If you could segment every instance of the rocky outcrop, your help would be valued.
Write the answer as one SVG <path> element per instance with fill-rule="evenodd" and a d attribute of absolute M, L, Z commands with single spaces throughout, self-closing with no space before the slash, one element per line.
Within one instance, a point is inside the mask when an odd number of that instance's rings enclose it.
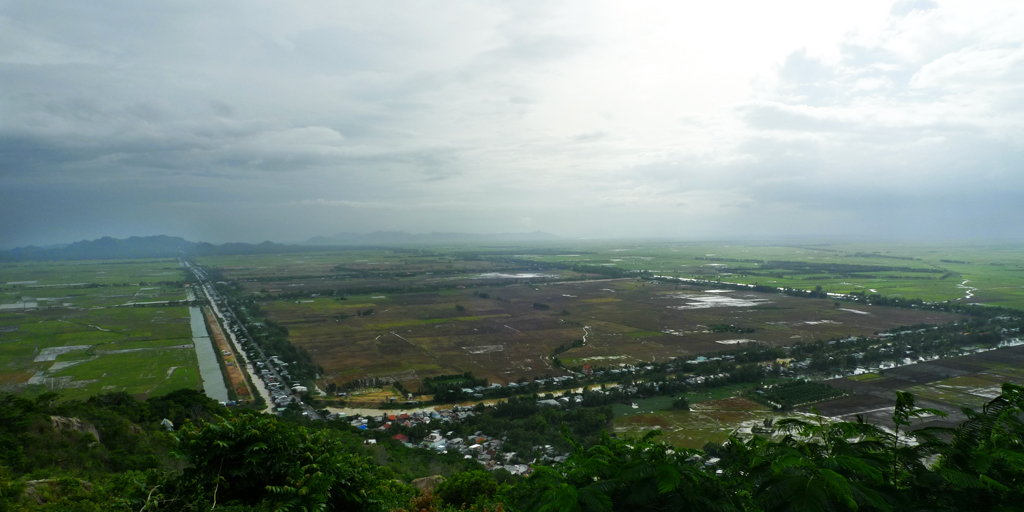
<path fill-rule="evenodd" d="M 431 476 L 412 480 L 411 484 L 416 488 L 424 492 L 433 492 L 440 483 L 444 481 L 444 477 L 439 475 L 435 475 Z"/>
<path fill-rule="evenodd" d="M 74 495 L 87 494 L 93 492 L 93 486 L 90 482 L 71 478 L 72 479 L 51 479 L 31 480 L 24 482 L 25 488 L 23 494 L 25 498 L 34 502 L 39 505 L 43 505 L 49 502 L 56 501 L 63 497 L 74 494 Z M 69 490 L 68 486 L 74 488 Z"/>
<path fill-rule="evenodd" d="M 83 421 L 80 418 L 74 417 L 50 416 L 51 425 L 54 430 L 62 432 L 73 431 L 83 433 L 91 433 L 99 442 L 100 438 L 100 434 L 94 425 Z"/>

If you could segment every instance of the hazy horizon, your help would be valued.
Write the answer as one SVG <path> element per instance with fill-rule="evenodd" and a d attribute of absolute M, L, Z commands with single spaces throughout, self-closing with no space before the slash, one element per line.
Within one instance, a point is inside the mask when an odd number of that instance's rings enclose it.
<path fill-rule="evenodd" d="M 864 235 L 860 236 L 849 235 L 841 237 L 824 234 L 780 235 L 769 237 L 721 237 L 693 238 L 666 236 L 644 236 L 566 237 L 551 233 L 539 232 L 556 238 L 537 240 L 515 240 L 507 241 L 499 239 L 478 241 L 434 241 L 399 243 L 395 242 L 358 244 L 354 243 L 330 243 L 322 245 L 331 247 L 402 246 L 475 246 L 479 244 L 506 244 L 510 246 L 556 246 L 568 249 L 577 244 L 581 246 L 607 244 L 661 244 L 743 246 L 849 246 L 859 247 L 877 245 L 894 248 L 946 246 L 1011 246 L 1024 245 L 1024 237 L 968 237 L 952 239 L 947 237 L 885 237 Z M 306 239 L 266 239 L 214 241 L 181 237 L 190 242 L 219 245 L 227 243 L 241 243 L 258 244 L 267 242 L 284 245 L 317 245 L 310 240 L 320 237 L 316 235 Z M 77 239 L 41 245 L 31 244 L 20 246 L 0 246 L 0 251 L 31 247 L 51 248 L 62 247 L 81 242 L 89 242 L 104 238 L 113 238 L 121 240 L 134 237 L 177 236 L 162 234 L 144 234 L 113 237 L 106 235 L 90 239 Z M 379 233 L 400 233 L 412 235 L 445 235 L 450 234 L 487 236 L 506 235 L 521 235 L 530 233 L 484 233 L 438 232 L 411 233 L 404 231 L 379 231 Z M 370 235 L 378 232 L 363 233 L 338 233 L 334 235 Z"/>
<path fill-rule="evenodd" d="M 0 1 L 0 248 L 163 234 L 195 241 L 297 243 L 315 236 L 378 231 L 492 233 L 546 232 L 570 240 L 715 240 L 1004 241 L 1024 239 L 1024 6 L 1019 2 L 882 0 L 835 5 L 807 0 L 688 5 L 671 2 L 470 2 L 283 4 L 269 2 L 177 3 Z"/>

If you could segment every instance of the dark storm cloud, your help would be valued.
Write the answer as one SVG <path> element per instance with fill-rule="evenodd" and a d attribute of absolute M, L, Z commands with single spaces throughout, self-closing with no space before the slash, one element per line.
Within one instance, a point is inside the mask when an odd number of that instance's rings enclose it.
<path fill-rule="evenodd" d="M 865 5 L 861 21 L 822 18 L 815 3 L 795 2 L 760 12 L 760 23 L 749 25 L 726 7 L 661 4 L 644 9 L 603 2 L 364 4 L 57 2 L 0 2 L 0 246 L 61 242 L 84 238 L 165 233 L 212 241 L 300 240 L 318 234 L 386 229 L 495 232 L 545 230 L 572 236 L 703 236 L 818 233 L 898 235 L 900 229 L 956 236 L 1021 236 L 1020 223 L 999 222 L 1021 214 L 1024 97 L 1024 29 L 1012 3 L 980 9 L 965 4 L 916 1 Z"/>

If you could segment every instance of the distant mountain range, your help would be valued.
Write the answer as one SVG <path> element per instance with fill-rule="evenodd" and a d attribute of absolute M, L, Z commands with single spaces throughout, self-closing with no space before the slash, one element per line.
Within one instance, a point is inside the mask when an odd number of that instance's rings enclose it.
<path fill-rule="evenodd" d="M 107 237 L 89 241 L 81 241 L 65 245 L 44 247 L 28 246 L 0 252 L 0 261 L 61 260 L 117 259 L 221 255 L 266 254 L 315 251 L 327 246 L 382 246 L 518 242 L 558 240 L 554 235 L 540 232 L 481 235 L 458 233 L 411 234 L 404 232 L 375 232 L 367 234 L 341 234 L 330 237 L 315 237 L 300 245 L 277 244 L 267 241 L 259 244 L 237 243 L 226 243 L 219 245 L 202 242 L 192 242 L 182 238 L 162 235 L 119 239 Z"/>
<path fill-rule="evenodd" d="M 438 232 L 423 234 L 412 234 L 402 231 L 377 231 L 372 233 L 362 234 L 343 233 L 326 237 L 319 236 L 309 239 L 303 245 L 360 245 L 377 246 L 410 245 L 459 244 L 530 242 L 560 240 L 557 236 L 539 231 L 524 233 L 477 234 L 451 232 Z"/>
<path fill-rule="evenodd" d="M 50 260 L 118 259 L 194 256 L 209 255 L 256 254 L 307 251 L 311 248 L 265 242 L 260 244 L 230 243 L 215 245 L 203 242 L 191 242 L 181 237 L 160 236 L 132 237 L 121 239 L 106 237 L 95 240 L 77 242 L 64 246 L 42 248 L 34 246 L 21 247 L 0 253 L 0 261 Z"/>

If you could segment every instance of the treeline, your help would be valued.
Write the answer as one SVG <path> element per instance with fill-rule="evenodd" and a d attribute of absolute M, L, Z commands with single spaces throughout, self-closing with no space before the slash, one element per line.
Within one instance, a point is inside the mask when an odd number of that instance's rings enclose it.
<path fill-rule="evenodd" d="M 484 253 L 461 253 L 460 258 L 470 261 L 490 261 L 504 263 L 514 267 L 518 270 L 535 271 L 558 270 L 567 270 L 587 274 L 593 274 L 611 278 L 617 278 L 635 276 L 635 272 L 611 266 L 590 265 L 567 262 L 546 262 L 508 257 L 494 256 Z M 524 254 L 518 252 L 515 254 Z"/>
<path fill-rule="evenodd" d="M 434 384 L 434 403 L 452 403 L 476 399 L 496 399 L 516 397 L 549 396 L 553 392 L 584 387 L 582 405 L 588 407 L 612 404 L 635 398 L 646 398 L 656 396 L 673 396 L 685 392 L 696 392 L 729 385 L 758 383 L 766 378 L 779 376 L 777 368 L 768 368 L 755 363 L 786 355 L 784 349 L 750 348 L 723 354 L 701 362 L 693 362 L 676 359 L 669 363 L 651 364 L 651 369 L 639 375 L 605 367 L 595 367 L 592 376 L 577 374 L 565 377 L 557 381 L 546 375 L 544 379 L 529 381 L 523 379 L 515 386 L 485 387 L 481 390 L 467 390 L 458 383 Z M 623 387 L 595 393 L 586 386 L 614 384 Z M 556 366 L 563 364 L 555 357 Z"/>
<path fill-rule="evenodd" d="M 504 256 L 524 254 L 535 255 L 547 255 L 551 256 L 564 254 L 568 252 L 580 255 L 590 255 L 598 253 L 591 251 L 583 251 L 575 249 L 557 248 L 514 248 L 512 249 L 495 249 L 480 251 L 468 251 L 452 252 L 453 255 L 466 259 L 477 259 L 489 256 Z"/>
<path fill-rule="evenodd" d="M 414 277 L 421 274 L 440 275 L 466 274 L 467 269 L 446 269 L 430 267 L 417 271 L 390 269 L 370 269 L 349 267 L 342 264 L 334 266 L 330 270 L 334 273 L 341 273 L 350 274 L 357 277 Z"/>
<path fill-rule="evenodd" d="M 438 401 L 450 403 L 456 400 L 449 400 L 447 397 L 452 391 L 467 388 L 486 387 L 488 383 L 486 379 L 476 377 L 470 372 L 466 372 L 462 374 L 450 374 L 431 377 L 427 377 L 421 380 L 422 389 L 421 392 L 426 393 L 440 394 L 446 398 Z"/>
<path fill-rule="evenodd" d="M 555 348 L 552 354 L 552 358 L 557 358 L 558 355 L 574 348 L 578 348 L 584 346 L 585 342 L 582 338 L 573 340 L 570 344 L 562 344 Z M 561 361 L 557 361 L 555 366 L 563 367 Z"/>
<path fill-rule="evenodd" d="M 856 252 L 841 255 L 844 257 L 874 258 L 891 259 L 900 260 L 919 261 L 923 261 L 919 258 L 902 256 L 887 255 L 878 253 L 872 253 Z"/>
<path fill-rule="evenodd" d="M 399 285 L 377 284 L 346 287 L 338 287 L 292 291 L 272 292 L 265 288 L 259 290 L 259 298 L 263 300 L 290 300 L 310 298 L 315 296 L 342 297 L 349 295 L 412 293 L 425 293 L 466 288 L 497 288 L 541 281 L 551 280 L 531 278 L 483 280 L 479 278 L 468 278 L 466 282 L 419 284 L 412 282 Z M 587 274 L 594 274 L 609 278 L 638 277 L 638 274 L 612 267 L 565 265 L 565 269 Z M 276 278 L 263 278 L 251 280 L 260 282 L 285 281 L 295 280 L 297 276 Z M 574 277 L 560 277 L 558 281 L 580 281 L 588 279 L 585 275 Z M 516 268 L 512 271 L 532 271 L 543 270 L 537 268 Z M 639 277 L 652 277 L 648 274 L 639 274 Z M 323 276 L 310 276 L 318 279 Z M 329 279 L 339 280 L 338 276 Z"/>
<path fill-rule="evenodd" d="M 288 371 L 294 379 L 307 382 L 315 379 L 320 369 L 314 365 L 312 355 L 305 349 L 291 344 L 288 338 L 289 332 L 286 327 L 269 319 L 256 301 L 248 297 L 233 304 L 238 320 L 243 324 L 259 346 L 266 352 L 268 356 L 275 355 L 288 364 Z"/>
<path fill-rule="evenodd" d="M 759 275 L 759 272 L 766 272 L 774 270 L 780 270 L 795 273 L 823 273 L 839 275 L 847 277 L 868 272 L 946 273 L 943 269 L 923 267 L 915 267 L 861 264 L 827 263 L 820 263 L 799 261 L 777 260 L 739 259 L 712 257 L 696 257 L 695 260 L 739 263 L 749 263 L 758 264 L 758 268 L 738 267 L 731 269 L 752 275 Z M 912 259 L 914 258 L 890 257 L 896 259 Z M 872 255 L 872 257 L 882 257 L 884 256 Z"/>
<path fill-rule="evenodd" d="M 757 331 L 753 328 L 739 327 L 732 324 L 710 324 L 706 327 L 712 332 L 717 332 L 715 333 L 723 332 L 746 333 L 752 333 Z"/>
<path fill-rule="evenodd" d="M 464 288 L 495 288 L 520 284 L 530 280 L 502 279 L 492 281 L 461 284 L 456 283 L 438 284 L 381 285 L 355 286 L 347 288 L 340 288 L 281 292 L 273 293 L 265 289 L 260 290 L 259 295 L 260 300 L 286 300 L 303 299 L 318 296 L 334 297 L 343 300 L 346 295 L 388 294 L 403 293 L 425 293 Z"/>
<path fill-rule="evenodd" d="M 392 385 L 397 381 L 391 377 L 376 377 L 370 376 L 346 382 L 339 385 L 332 382 L 333 383 L 328 384 L 329 389 L 344 391 L 382 387 L 386 385 Z M 333 388 L 330 388 L 331 384 L 335 384 Z"/>
<path fill-rule="evenodd" d="M 822 401 L 842 396 L 844 392 L 826 384 L 802 380 L 796 380 L 775 384 L 758 386 L 751 393 L 747 393 L 748 397 L 778 409 L 786 410 L 803 405 Z"/>
<path fill-rule="evenodd" d="M 797 360 L 809 360 L 808 369 L 815 372 L 824 373 L 848 371 L 858 367 L 862 368 L 876 366 L 885 361 L 897 362 L 935 356 L 946 357 L 959 355 L 967 349 L 979 348 L 995 348 L 1005 339 L 1019 335 L 1024 327 L 1024 319 L 1019 317 L 997 316 L 988 317 L 979 316 L 941 325 L 920 325 L 893 329 L 879 337 L 852 337 L 812 342 L 798 342 L 789 347 L 788 356 Z"/>

